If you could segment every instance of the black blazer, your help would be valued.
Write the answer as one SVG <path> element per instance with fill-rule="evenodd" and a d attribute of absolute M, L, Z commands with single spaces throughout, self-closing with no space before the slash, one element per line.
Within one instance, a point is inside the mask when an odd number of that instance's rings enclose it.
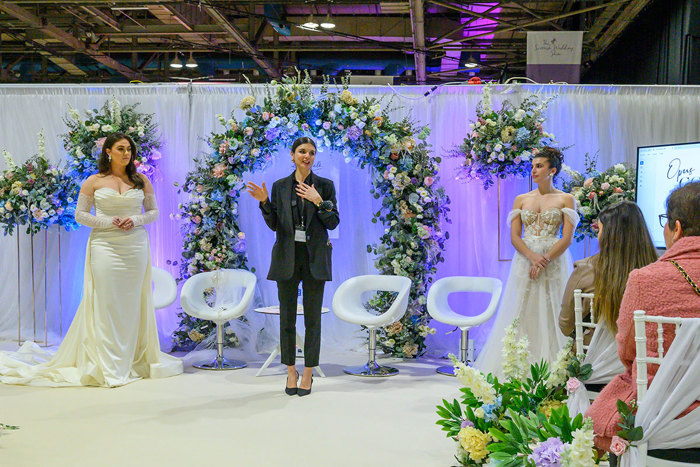
<path fill-rule="evenodd" d="M 294 225 L 291 202 L 294 174 L 276 181 L 272 187 L 269 202 L 259 205 L 266 223 L 276 234 L 276 241 L 273 247 L 271 264 L 267 279 L 275 281 L 289 280 L 293 276 L 295 243 L 294 238 Z M 318 176 L 311 172 L 311 182 L 323 200 L 329 200 L 334 204 L 331 211 L 320 210 L 310 201 L 304 200 L 305 217 L 306 221 L 306 245 L 309 256 L 311 274 L 316 280 L 332 281 L 332 264 L 331 260 L 332 246 L 329 240 L 327 231 L 335 229 L 339 223 L 339 215 L 337 207 L 335 189 L 332 181 Z"/>

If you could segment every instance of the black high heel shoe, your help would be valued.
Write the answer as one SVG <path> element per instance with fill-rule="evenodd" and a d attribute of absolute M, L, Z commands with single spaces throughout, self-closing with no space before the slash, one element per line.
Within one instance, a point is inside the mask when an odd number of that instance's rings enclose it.
<path fill-rule="evenodd" d="M 290 388 L 286 386 L 286 381 L 285 384 L 285 393 L 290 396 L 296 395 L 298 392 L 298 387 Z M 298 370 L 297 372 L 295 369 L 297 382 L 298 382 L 299 377 Z"/>
<path fill-rule="evenodd" d="M 305 396 L 310 394 L 312 390 L 313 380 L 313 376 L 311 376 L 311 383 L 309 389 L 298 388 L 297 395 L 301 397 Z"/>

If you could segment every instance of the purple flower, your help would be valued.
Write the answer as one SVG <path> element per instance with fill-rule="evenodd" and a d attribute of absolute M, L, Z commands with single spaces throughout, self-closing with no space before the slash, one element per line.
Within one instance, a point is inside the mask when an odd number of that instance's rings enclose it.
<path fill-rule="evenodd" d="M 474 423 L 469 420 L 465 420 L 467 419 L 463 420 L 461 424 L 461 428 L 469 427 L 473 427 L 474 425 Z"/>
<path fill-rule="evenodd" d="M 246 251 L 246 241 L 243 239 L 239 239 L 239 241 L 234 245 L 233 249 L 236 253 L 240 254 Z"/>
<path fill-rule="evenodd" d="M 348 139 L 353 140 L 353 141 L 359 138 L 362 134 L 362 130 L 358 127 L 355 125 L 353 125 L 347 129 L 347 135 Z"/>
<path fill-rule="evenodd" d="M 277 127 L 271 128 L 269 126 L 265 132 L 265 137 L 268 141 L 272 141 L 278 138 L 278 137 L 280 133 L 280 129 Z"/>
<path fill-rule="evenodd" d="M 528 457 L 529 460 L 534 462 L 539 467 L 561 467 L 561 454 L 565 447 L 565 444 L 557 437 L 552 437 L 538 445 Z"/>

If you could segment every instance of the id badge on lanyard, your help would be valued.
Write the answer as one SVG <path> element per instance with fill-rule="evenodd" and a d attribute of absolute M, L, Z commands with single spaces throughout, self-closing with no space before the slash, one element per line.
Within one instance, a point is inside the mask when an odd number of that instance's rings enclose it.
<path fill-rule="evenodd" d="M 303 209 L 299 209 L 300 219 L 300 223 L 295 226 L 295 242 L 306 242 L 306 236 L 305 225 L 303 215 Z M 296 205 L 295 201 L 292 205 Z M 303 208 L 303 201 L 301 205 Z"/>

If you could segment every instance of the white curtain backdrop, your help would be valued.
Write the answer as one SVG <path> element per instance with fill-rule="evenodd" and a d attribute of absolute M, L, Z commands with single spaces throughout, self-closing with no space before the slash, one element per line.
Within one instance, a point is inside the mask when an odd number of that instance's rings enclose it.
<path fill-rule="evenodd" d="M 0 85 L 0 149 L 6 148 L 19 163 L 36 152 L 37 134 L 43 127 L 46 137 L 48 158 L 56 163 L 66 158 L 60 137 L 67 129 L 63 121 L 69 104 L 81 111 L 100 107 L 112 95 L 125 105 L 139 103 L 140 112 L 154 113 L 163 141 L 159 180 L 153 180 L 162 217 L 149 227 L 154 264 L 177 275 L 178 267 L 167 265 L 167 260 L 180 260 L 181 240 L 177 223 L 169 218 L 183 199 L 176 194 L 175 182 L 180 182 L 207 148 L 204 138 L 212 131 L 220 131 L 216 114 L 244 116 L 237 106 L 242 98 L 252 92 L 261 101 L 265 86 L 161 84 L 157 85 Z M 505 98 L 517 103 L 528 93 L 557 94 L 547 113 L 546 130 L 556 135 L 559 146 L 566 147 L 565 163 L 581 171 L 585 152 L 599 152 L 599 169 L 621 162 L 636 163 L 636 146 L 700 141 L 700 87 L 658 86 L 513 86 L 495 87 L 492 104 L 497 108 Z M 21 275 L 17 276 L 17 235 L 0 238 L 0 339 L 16 339 L 18 325 L 17 294 L 18 278 L 21 289 L 21 312 L 22 338 L 33 338 L 33 307 L 36 311 L 37 337 L 43 339 L 43 309 L 46 301 L 49 332 L 58 331 L 59 299 L 64 334 L 80 301 L 87 227 L 74 232 L 61 234 L 62 291 L 59 298 L 57 272 L 57 236 L 55 228 L 48 235 L 47 295 L 44 294 L 44 233 L 35 238 L 35 259 L 36 302 L 32 307 L 29 236 L 20 234 Z M 443 226 L 450 234 L 445 253 L 446 262 L 439 266 L 436 278 L 452 275 L 493 276 L 505 281 L 509 268 L 512 251 L 504 221 L 516 195 L 528 189 L 528 181 L 511 181 L 501 184 L 500 203 L 496 186 L 485 192 L 479 182 L 456 181 L 454 177 L 459 160 L 444 157 L 441 166 L 441 181 L 452 201 L 451 224 Z M 341 220 L 334 243 L 334 281 L 327 284 L 324 303 L 329 308 L 335 288 L 346 278 L 374 271 L 372 256 L 366 253 L 366 245 L 377 240 L 382 227 L 368 222 L 379 203 L 369 195 L 370 173 L 345 162 L 339 153 L 319 153 L 317 172 L 336 181 Z M 350 88 L 356 96 L 382 97 L 396 119 L 408 116 L 433 129 L 429 140 L 437 154 L 443 155 L 463 140 L 481 94 L 481 86 L 443 86 L 432 91 L 430 86 L 406 87 L 363 86 Z M 248 238 L 249 265 L 255 267 L 259 282 L 258 304 L 277 304 L 275 284 L 265 280 L 274 234 L 266 228 L 255 202 L 243 195 L 240 205 L 240 223 Z M 357 346 L 356 329 L 329 314 L 324 316 L 323 344 L 343 348 Z M 279 148 L 278 156 L 266 171 L 250 175 L 251 181 L 271 183 L 292 171 L 287 148 Z M 449 328 L 434 322 L 439 331 L 428 339 L 430 353 L 440 355 L 458 349 L 458 332 L 445 336 Z M 177 325 L 178 305 L 157 312 L 162 348 L 170 349 L 170 335 Z M 478 313 L 487 303 L 486 296 L 453 296 L 452 305 L 466 314 Z M 250 312 L 253 328 L 264 327 L 274 335 L 279 323 Z M 490 329 L 491 321 L 469 333 L 479 349 Z M 584 256 L 582 243 L 571 247 L 575 260 Z"/>

